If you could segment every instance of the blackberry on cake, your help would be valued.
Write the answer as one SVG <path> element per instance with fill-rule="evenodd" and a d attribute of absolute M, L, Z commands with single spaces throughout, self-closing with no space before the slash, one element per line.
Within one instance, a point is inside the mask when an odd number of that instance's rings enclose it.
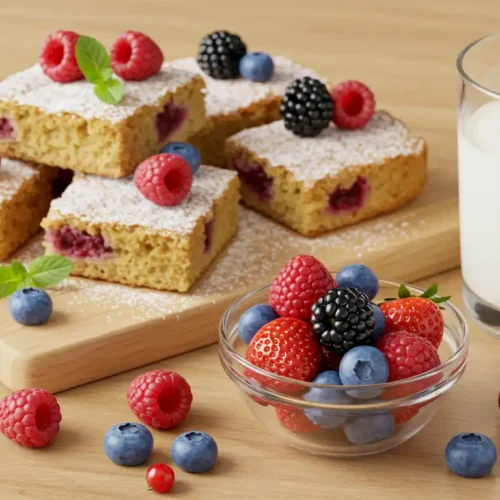
<path fill-rule="evenodd" d="M 312 307 L 312 313 L 311 320 L 314 332 L 323 346 L 332 351 L 342 355 L 356 346 L 367 345 L 372 341 L 375 324 L 373 309 L 367 296 L 363 293 L 354 288 L 341 287 L 332 289 L 318 300 Z"/>
<path fill-rule="evenodd" d="M 205 97 L 207 112 L 207 120 L 204 126 L 188 140 L 201 152 L 202 161 L 206 164 L 224 167 L 226 163 L 224 152 L 224 142 L 231 136 L 245 129 L 273 122 L 280 119 L 280 105 L 287 86 L 296 79 L 308 76 L 313 78 L 320 79 L 319 75 L 312 70 L 304 68 L 289 59 L 279 56 L 272 55 L 273 70 L 270 76 L 269 64 L 259 69 L 259 74 L 252 72 L 253 77 L 270 77 L 264 82 L 257 82 L 244 78 L 236 78 L 224 80 L 213 78 L 201 69 L 195 58 L 188 58 L 177 60 L 172 63 L 174 67 L 186 71 L 197 72 L 204 80 L 206 86 Z M 250 76 L 245 68 L 245 76 Z M 240 65 L 244 63 L 242 58 Z"/>
<path fill-rule="evenodd" d="M 203 71 L 211 77 L 215 79 L 225 80 L 239 77 L 239 68 L 240 60 L 244 57 L 247 52 L 247 48 L 240 36 L 226 31 L 216 31 L 203 38 L 200 44 L 197 59 L 198 64 Z"/>
<path fill-rule="evenodd" d="M 241 174 L 243 203 L 306 236 L 319 235 L 399 208 L 420 195 L 425 187 L 427 172 L 427 149 L 424 139 L 413 135 L 403 123 L 384 111 L 378 111 L 364 128 L 357 130 L 343 130 L 331 124 L 319 136 L 311 138 L 295 136 L 287 129 L 283 120 L 242 131 L 227 140 L 225 148 L 228 166 Z"/>
<path fill-rule="evenodd" d="M 333 102 L 327 87 L 319 80 L 309 77 L 305 77 L 296 80 L 287 87 L 281 106 L 281 113 L 286 128 L 298 136 L 305 137 L 315 137 L 328 127 L 332 118 L 333 108 Z"/>
<path fill-rule="evenodd" d="M 114 179 L 92 176 L 77 176 L 60 198 L 53 201 L 49 213 L 41 224 L 46 231 L 45 244 L 48 253 L 60 254 L 71 259 L 73 263 L 72 275 L 115 282 L 138 287 L 142 286 L 162 290 L 187 291 L 215 258 L 236 232 L 238 220 L 239 182 L 235 172 L 202 165 L 193 178 L 191 190 L 182 203 L 175 206 L 160 206 L 147 199 L 138 189 L 132 176 L 122 179 Z"/>

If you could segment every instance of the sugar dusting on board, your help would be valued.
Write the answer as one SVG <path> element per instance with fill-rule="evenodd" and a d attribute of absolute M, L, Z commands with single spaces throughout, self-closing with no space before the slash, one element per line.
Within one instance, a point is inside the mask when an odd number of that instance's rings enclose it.
<path fill-rule="evenodd" d="M 175 315 L 193 307 L 208 303 L 214 303 L 218 295 L 244 288 L 256 287 L 259 283 L 264 284 L 284 263 L 287 259 L 298 253 L 308 253 L 320 256 L 329 251 L 349 250 L 353 260 L 360 260 L 369 253 L 386 247 L 390 240 L 412 240 L 423 223 L 415 214 L 395 214 L 388 220 L 381 219 L 313 239 L 303 237 L 260 215 L 241 207 L 239 234 L 187 294 L 139 289 L 109 283 L 76 278 L 69 278 L 57 286 L 53 293 L 70 293 L 66 314 L 74 310 L 82 311 L 91 304 L 93 309 L 98 308 L 106 311 L 105 321 L 111 323 L 126 315 L 137 321 Z M 15 256 L 18 260 L 27 263 L 44 252 L 41 245 L 42 238 L 38 235 Z"/>

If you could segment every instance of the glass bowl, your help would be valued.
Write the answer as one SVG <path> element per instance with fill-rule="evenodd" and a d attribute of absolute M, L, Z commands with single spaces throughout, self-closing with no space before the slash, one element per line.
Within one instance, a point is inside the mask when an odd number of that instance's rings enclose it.
<path fill-rule="evenodd" d="M 360 386 L 329 385 L 298 381 L 270 373 L 254 366 L 245 359 L 246 346 L 238 336 L 237 327 L 240 316 L 253 304 L 268 303 L 269 286 L 265 286 L 246 295 L 231 305 L 222 316 L 219 329 L 219 352 L 221 363 L 226 373 L 239 388 L 244 401 L 257 419 L 279 440 L 285 444 L 313 454 L 336 456 L 361 456 L 379 453 L 399 445 L 417 434 L 435 415 L 443 395 L 454 386 L 465 370 L 468 350 L 468 325 L 459 310 L 449 302 L 441 304 L 445 323 L 445 330 L 439 353 L 442 365 L 417 377 L 383 384 Z M 396 297 L 401 282 L 380 280 L 380 292 L 373 302 L 378 303 L 386 297 Z M 310 402 L 311 394 L 319 390 L 327 392 L 330 403 Z M 424 291 L 414 286 L 406 285 L 414 296 Z"/>

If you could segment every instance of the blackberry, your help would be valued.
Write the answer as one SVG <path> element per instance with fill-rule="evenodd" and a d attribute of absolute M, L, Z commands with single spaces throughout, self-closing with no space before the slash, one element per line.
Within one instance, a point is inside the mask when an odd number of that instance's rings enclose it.
<path fill-rule="evenodd" d="M 231 79 L 239 77 L 239 63 L 242 58 L 247 52 L 247 48 L 245 44 L 239 36 L 226 31 L 217 31 L 208 35 L 201 41 L 197 57 L 197 61 L 201 69 L 210 76 L 215 79 Z"/>
<path fill-rule="evenodd" d="M 375 323 L 373 310 L 367 295 L 354 288 L 342 288 L 332 289 L 312 306 L 312 323 L 314 332 L 323 346 L 329 350 L 341 355 L 359 345 L 369 345 L 373 339 Z"/>
<path fill-rule="evenodd" d="M 286 128 L 291 131 L 296 135 L 304 137 L 314 137 L 320 134 L 322 130 L 328 127 L 332 119 L 333 109 L 333 101 L 327 88 L 321 81 L 310 77 L 305 77 L 293 81 L 287 88 L 281 104 L 281 112 Z"/>

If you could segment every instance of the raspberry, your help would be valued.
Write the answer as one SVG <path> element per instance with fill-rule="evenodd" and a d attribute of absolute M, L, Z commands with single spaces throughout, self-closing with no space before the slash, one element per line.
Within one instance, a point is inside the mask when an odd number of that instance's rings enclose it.
<path fill-rule="evenodd" d="M 169 429 L 175 427 L 185 420 L 190 410 L 192 402 L 191 388 L 185 379 L 177 373 L 164 370 L 154 370 L 141 375 L 132 381 L 128 389 L 127 396 L 128 404 L 135 415 L 145 424 L 158 429 Z"/>
<path fill-rule="evenodd" d="M 39 59 L 39 63 L 43 71 L 51 80 L 61 83 L 66 83 L 82 79 L 83 75 L 77 63 L 75 52 L 75 48 L 79 35 L 72 31 L 57 31 L 48 36 L 43 44 Z"/>
<path fill-rule="evenodd" d="M 54 396 L 48 391 L 36 388 L 19 391 L 11 394 L 0 401 L 0 432 L 10 439 L 25 447 L 38 448 L 44 447 L 51 443 L 59 432 L 60 424 L 62 418 L 59 404 Z"/>
<path fill-rule="evenodd" d="M 374 113 L 375 107 L 375 99 L 371 90 L 365 85 L 357 81 L 350 81 L 340 82 L 331 92 L 331 96 L 334 102 L 333 121 L 338 128 L 345 129 L 358 129 L 364 127 L 371 119 Z"/>
<path fill-rule="evenodd" d="M 321 429 L 321 428 L 313 423 L 305 414 L 300 411 L 295 410 L 291 408 L 276 408 L 277 418 L 284 427 L 293 432 L 299 434 L 311 433 Z"/>
<path fill-rule="evenodd" d="M 416 376 L 431 370 L 440 365 L 440 359 L 438 353 L 431 343 L 417 335 L 404 332 L 396 333 L 385 335 L 378 341 L 377 348 L 382 351 L 388 360 L 390 371 L 389 381 L 393 381 L 405 379 Z"/>
<path fill-rule="evenodd" d="M 111 64 L 114 73 L 125 80 L 143 80 L 159 72 L 164 60 L 162 52 L 156 43 L 151 38 L 140 32 L 130 31 L 126 31 L 113 43 L 110 54 Z"/>
<path fill-rule="evenodd" d="M 142 162 L 136 169 L 134 177 L 135 183 L 140 192 L 148 199 L 154 203 L 163 206 L 172 206 L 180 204 L 186 197 L 191 189 L 193 176 L 191 168 L 187 162 L 178 155 L 163 153 L 151 157 Z"/>
<path fill-rule="evenodd" d="M 281 317 L 292 317 L 302 319 L 311 319 L 311 308 L 316 301 L 331 289 L 337 287 L 335 281 L 324 265 L 314 257 L 307 255 L 298 255 L 289 261 L 274 279 L 270 291 L 270 304 Z"/>

